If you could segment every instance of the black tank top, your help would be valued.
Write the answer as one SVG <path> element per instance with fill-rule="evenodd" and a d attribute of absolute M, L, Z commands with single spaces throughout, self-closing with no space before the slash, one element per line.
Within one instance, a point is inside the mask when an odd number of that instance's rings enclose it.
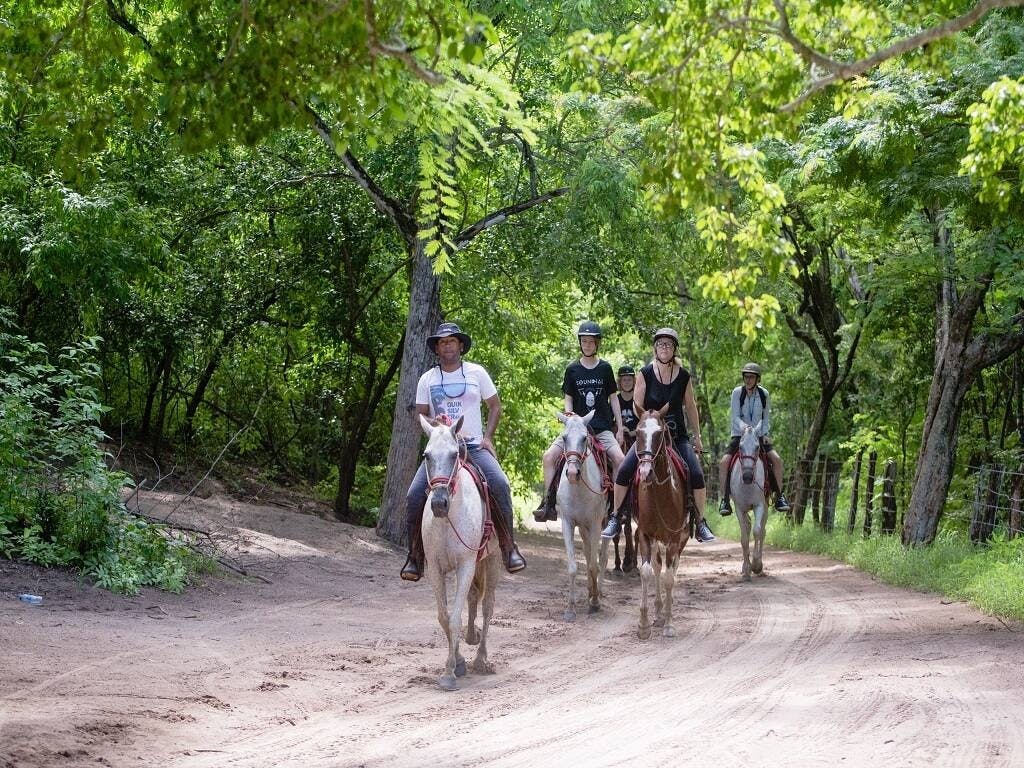
<path fill-rule="evenodd" d="M 679 373 L 674 380 L 666 384 L 659 382 L 655 374 L 653 361 L 640 370 L 645 380 L 646 390 L 644 398 L 644 404 L 647 409 L 657 410 L 669 402 L 669 407 L 665 417 L 667 421 L 675 439 L 687 439 L 689 435 L 685 431 L 685 421 L 683 405 L 685 391 L 690 379 L 690 375 L 686 368 L 680 367 Z"/>

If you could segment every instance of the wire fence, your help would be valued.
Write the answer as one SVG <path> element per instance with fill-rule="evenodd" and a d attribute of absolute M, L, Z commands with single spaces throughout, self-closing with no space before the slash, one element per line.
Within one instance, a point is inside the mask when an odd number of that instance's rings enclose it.
<path fill-rule="evenodd" d="M 794 523 L 803 525 L 807 520 L 828 533 L 837 528 L 849 532 L 860 531 L 868 537 L 876 530 L 883 534 L 893 534 L 902 530 L 904 513 L 909 499 L 909 485 L 905 472 L 894 459 L 880 462 L 875 452 L 863 452 L 843 462 L 827 456 L 821 456 L 810 462 L 799 462 L 786 473 L 783 489 L 793 507 L 788 516 Z M 969 466 L 951 485 L 947 497 L 947 510 L 964 510 L 969 517 L 968 532 L 972 542 L 983 543 L 998 534 L 1012 538 L 1024 532 L 1024 462 L 1015 467 L 995 463 Z M 719 480 L 717 462 L 711 461 L 705 469 L 708 498 L 719 498 Z"/>

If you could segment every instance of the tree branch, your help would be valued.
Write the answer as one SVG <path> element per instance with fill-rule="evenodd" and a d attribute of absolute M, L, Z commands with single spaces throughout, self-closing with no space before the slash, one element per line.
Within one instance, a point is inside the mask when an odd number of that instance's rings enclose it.
<path fill-rule="evenodd" d="M 415 244 L 418 233 L 418 227 L 414 217 L 395 199 L 386 194 L 382 188 L 374 181 L 348 149 L 339 154 L 332 129 L 310 105 L 304 104 L 304 110 L 313 120 L 316 131 L 334 155 L 339 157 L 355 182 L 367 193 L 377 210 L 390 218 L 410 246 Z"/>
<path fill-rule="evenodd" d="M 454 243 L 457 250 L 464 248 L 478 235 L 488 228 L 501 223 L 512 216 L 566 194 L 569 190 L 569 187 L 560 187 L 543 194 L 497 210 L 485 216 L 469 227 L 461 231 L 454 239 Z"/>
<path fill-rule="evenodd" d="M 781 107 L 780 111 L 786 113 L 795 111 L 816 93 L 837 82 L 849 80 L 865 73 L 885 61 L 897 57 L 935 41 L 969 28 L 994 9 L 1024 6 L 1024 0 L 981 0 L 964 14 L 900 40 L 862 59 L 845 63 L 834 60 L 809 47 L 792 33 L 781 0 L 774 1 L 781 18 L 777 32 L 800 56 L 810 63 L 828 70 L 828 75 L 813 80 L 805 91 L 800 96 Z"/>

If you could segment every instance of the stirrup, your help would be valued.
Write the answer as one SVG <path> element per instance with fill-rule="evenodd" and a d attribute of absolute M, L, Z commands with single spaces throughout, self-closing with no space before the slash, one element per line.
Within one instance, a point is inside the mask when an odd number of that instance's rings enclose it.
<path fill-rule="evenodd" d="M 513 543 L 510 550 L 505 558 L 505 562 L 506 570 L 510 573 L 516 573 L 526 568 L 526 562 L 522 555 L 519 551 L 517 545 Z"/>
<path fill-rule="evenodd" d="M 421 563 L 416 562 L 411 554 L 407 556 L 406 562 L 401 571 L 400 575 L 403 580 L 414 582 L 419 581 L 423 574 L 423 567 Z"/>
<path fill-rule="evenodd" d="M 548 515 L 553 513 L 553 511 L 549 511 L 546 501 L 543 501 L 538 508 L 533 511 L 534 520 L 539 523 L 544 522 L 549 519 Z"/>

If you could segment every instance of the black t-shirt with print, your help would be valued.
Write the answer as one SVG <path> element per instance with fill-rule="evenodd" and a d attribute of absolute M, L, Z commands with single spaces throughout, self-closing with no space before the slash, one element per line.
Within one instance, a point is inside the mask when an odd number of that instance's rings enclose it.
<path fill-rule="evenodd" d="M 631 431 L 635 429 L 638 423 L 638 418 L 634 409 L 634 401 L 632 398 L 628 400 L 624 399 L 620 392 L 617 396 L 619 400 L 620 408 L 624 429 Z"/>
<path fill-rule="evenodd" d="M 593 410 L 597 412 L 589 424 L 591 430 L 595 433 L 613 429 L 614 419 L 609 397 L 617 391 L 617 384 L 610 364 L 602 359 L 592 370 L 587 368 L 577 360 L 567 367 L 562 386 L 562 392 L 572 398 L 573 412 L 583 417 Z"/>

